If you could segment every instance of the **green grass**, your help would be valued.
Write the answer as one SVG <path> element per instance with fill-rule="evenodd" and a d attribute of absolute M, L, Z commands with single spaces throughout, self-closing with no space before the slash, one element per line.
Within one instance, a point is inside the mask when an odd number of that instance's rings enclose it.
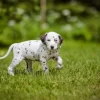
<path fill-rule="evenodd" d="M 92 43 L 88 43 L 77 41 L 79 42 L 71 41 L 64 41 L 64 42 L 60 51 L 60 55 L 62 56 L 63 60 L 63 67 L 61 70 L 57 70 L 55 69 L 56 63 L 53 61 L 49 61 L 49 64 L 48 64 L 50 71 L 49 75 L 47 75 L 43 74 L 42 69 L 40 63 L 35 62 L 33 65 L 33 70 L 35 71 L 31 74 L 29 74 L 25 71 L 25 67 L 26 67 L 24 60 L 20 65 L 19 64 L 16 68 L 14 77 L 7 74 L 7 70 L 8 66 L 10 63 L 12 58 L 12 54 L 8 55 L 10 56 L 3 60 L 0 60 L 0 100 L 100 100 L 100 44 Z M 0 49 L 0 56 L 4 54 L 5 54 L 6 50 L 2 49 Z"/>

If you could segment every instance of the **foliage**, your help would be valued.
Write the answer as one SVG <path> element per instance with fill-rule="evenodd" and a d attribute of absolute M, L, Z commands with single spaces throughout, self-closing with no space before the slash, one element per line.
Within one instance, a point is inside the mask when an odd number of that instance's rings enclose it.
<path fill-rule="evenodd" d="M 83 5 L 79 3 L 75 2 L 70 2 L 72 3 L 68 3 L 64 5 L 57 5 L 57 6 L 54 11 L 48 11 L 49 14 L 48 15 L 47 20 L 49 17 L 49 19 L 48 23 L 55 24 L 54 26 L 56 26 L 59 24 L 56 25 L 55 22 L 58 23 L 60 23 L 60 25 L 58 29 L 61 34 L 63 34 L 64 37 L 77 39 L 81 39 L 89 41 L 93 40 L 97 40 L 97 41 L 100 39 L 96 37 L 95 36 L 97 33 L 100 38 L 99 33 L 100 35 L 99 31 L 100 23 L 99 25 L 100 21 L 99 16 L 100 16 L 99 12 L 94 8 L 88 7 L 85 5 Z M 49 8 L 50 10 L 50 7 Z"/>
<path fill-rule="evenodd" d="M 19 2 L 19 0 L 14 0 L 16 1 L 11 0 L 7 1 L 7 0 L 3 1 L 0 1 L 0 7 L 1 5 L 0 12 L 0 18 L 1 16 L 0 23 L 0 43 L 2 46 L 5 45 L 10 45 L 11 43 L 18 42 L 30 39 L 39 39 L 40 35 L 45 33 L 46 32 L 51 31 L 55 31 L 59 33 L 66 39 L 74 39 L 78 40 L 81 39 L 87 41 L 100 41 L 100 17 L 99 19 L 100 14 L 99 11 L 92 7 L 82 4 L 78 2 L 68 2 L 64 4 L 60 3 L 62 4 L 57 3 L 56 7 L 54 6 L 53 5 L 53 1 L 49 1 L 47 3 L 47 18 L 45 26 L 44 24 L 44 29 L 41 28 L 41 21 L 39 0 L 29 0 L 29 2 L 27 2 L 27 0 Z M 62 2 L 64 2 L 63 0 Z M 50 2 L 50 4 L 48 3 Z"/>
<path fill-rule="evenodd" d="M 63 60 L 63 68 L 60 70 L 56 70 L 55 68 L 56 64 L 54 61 L 50 61 L 48 65 L 50 70 L 50 72 L 47 76 L 47 74 L 43 74 L 42 69 L 40 63 L 34 62 L 33 67 L 33 73 L 31 74 L 29 74 L 25 71 L 26 67 L 25 62 L 23 62 L 19 65 L 17 66 L 15 71 L 16 73 L 14 77 L 8 75 L 7 72 L 8 65 L 10 64 L 12 57 L 12 55 L 3 60 L 0 60 L 0 96 L 1 100 L 12 100 L 10 99 L 17 100 L 32 100 L 30 99 L 39 100 L 61 100 L 66 100 L 66 98 L 69 100 L 99 100 L 100 98 L 100 52 L 100 44 L 90 43 L 70 41 L 64 41 L 64 43 L 62 46 L 60 54 L 62 56 Z M 0 50 L 0 56 L 5 54 L 6 50 Z"/>

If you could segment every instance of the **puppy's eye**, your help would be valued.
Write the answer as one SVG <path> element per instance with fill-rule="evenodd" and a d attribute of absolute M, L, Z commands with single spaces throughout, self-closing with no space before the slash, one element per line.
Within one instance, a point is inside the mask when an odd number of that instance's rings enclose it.
<path fill-rule="evenodd" d="M 47 41 L 51 41 L 49 38 Z"/>

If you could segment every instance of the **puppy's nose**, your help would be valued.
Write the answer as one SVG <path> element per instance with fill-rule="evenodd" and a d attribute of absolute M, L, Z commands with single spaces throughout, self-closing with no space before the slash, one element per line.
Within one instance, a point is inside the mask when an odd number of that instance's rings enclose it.
<path fill-rule="evenodd" d="M 54 49 L 54 46 L 51 46 L 51 49 Z"/>

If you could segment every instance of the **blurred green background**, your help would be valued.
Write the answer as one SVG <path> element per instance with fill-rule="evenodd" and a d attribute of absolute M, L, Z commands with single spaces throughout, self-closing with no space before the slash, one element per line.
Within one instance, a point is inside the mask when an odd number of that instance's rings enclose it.
<path fill-rule="evenodd" d="M 14 54 L 10 54 L 9 57 L 3 60 L 0 60 L 0 100 L 100 100 L 100 0 L 0 0 L 0 56 L 3 56 L 7 51 L 7 47 L 13 43 L 33 39 L 39 39 L 41 35 L 47 33 L 45 32 L 54 31 L 62 35 L 64 42 L 61 49 L 60 54 L 63 60 L 63 68 L 59 71 L 55 69 L 56 62 L 52 61 L 48 62 L 48 65 L 50 69 L 50 72 L 47 76 L 42 70 L 41 64 L 34 62 L 33 67 L 33 74 L 27 74 L 25 62 L 20 63 L 15 69 L 15 76 L 13 77 L 7 74 L 7 70 L 8 66 L 11 62 L 13 55 Z"/>
<path fill-rule="evenodd" d="M 100 42 L 100 0 L 0 0 L 0 46 L 9 46 L 11 43 L 23 41 L 33 39 L 39 39 L 40 35 L 44 34 L 46 32 L 51 31 L 55 31 L 62 35 L 66 41 L 68 39 L 75 40 L 79 40 L 95 42 Z"/>

